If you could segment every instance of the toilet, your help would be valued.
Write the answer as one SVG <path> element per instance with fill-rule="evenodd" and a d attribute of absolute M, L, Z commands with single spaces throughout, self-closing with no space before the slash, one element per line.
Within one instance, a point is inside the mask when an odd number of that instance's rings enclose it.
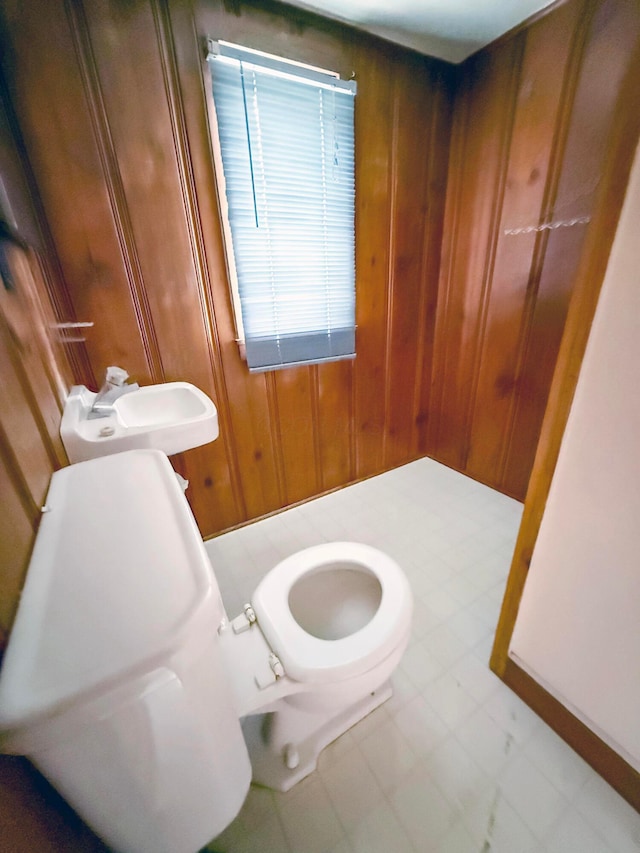
<path fill-rule="evenodd" d="M 218 835 L 238 814 L 252 781 L 285 792 L 314 769 L 321 750 L 392 695 L 389 679 L 409 642 L 413 599 L 405 576 L 394 560 L 376 549 L 353 542 L 322 543 L 285 558 L 262 579 L 242 613 L 230 619 L 195 521 L 166 455 L 154 450 L 134 450 L 70 466 L 53 475 L 21 600 L 0 675 L 0 750 L 27 756 L 112 849 L 126 853 L 194 853 Z"/>

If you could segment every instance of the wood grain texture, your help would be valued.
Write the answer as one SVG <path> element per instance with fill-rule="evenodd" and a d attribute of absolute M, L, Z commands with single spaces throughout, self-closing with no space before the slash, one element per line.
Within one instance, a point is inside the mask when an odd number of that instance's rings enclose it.
<path fill-rule="evenodd" d="M 31 0 L 24 16 L 9 2 L 6 13 L 8 90 L 67 285 L 60 303 L 69 303 L 76 317 L 99 318 L 86 343 L 93 373 L 99 377 L 108 363 L 120 362 L 140 381 L 184 378 L 208 392 L 219 406 L 221 434 L 216 444 L 182 455 L 176 464 L 191 482 L 190 499 L 205 536 L 426 454 L 516 497 L 524 497 L 585 232 L 584 225 L 547 230 L 549 223 L 592 215 L 617 92 L 628 58 L 633 32 L 617 32 L 616 0 L 571 0 L 518 33 L 477 54 L 456 70 L 304 13 L 285 15 L 277 4 L 242 2 L 231 10 L 215 0 L 187 4 L 165 0 L 52 4 Z M 357 359 L 351 364 L 298 368 L 265 376 L 249 374 L 236 346 L 209 138 L 210 86 L 202 49 L 204 36 L 213 35 L 356 76 L 356 191 Z M 36 44 L 51 61 L 46 88 L 31 85 L 40 69 L 27 45 Z M 55 51 L 49 32 L 68 49 Z"/>
<path fill-rule="evenodd" d="M 0 98 L 0 165 L 4 194 L 2 212 L 17 238 L 2 240 L 2 251 L 8 276 L 0 279 L 0 502 L 2 509 L 0 520 L 0 654 L 4 646 L 14 617 L 50 478 L 53 471 L 68 463 L 59 435 L 62 406 L 70 380 L 71 371 L 56 330 L 53 307 L 50 303 L 41 263 L 34 251 L 24 248 L 17 234 L 39 238 L 42 232 L 22 168 L 22 162 L 11 135 L 12 128 L 6 113 L 6 102 Z"/>
<path fill-rule="evenodd" d="M 562 161 L 558 166 L 557 189 L 553 209 L 546 218 L 570 220 L 578 216 L 588 216 L 595 221 L 604 202 L 601 190 L 617 134 L 616 113 L 624 107 L 629 76 L 634 73 L 635 54 L 640 36 L 637 4 L 624 0 L 604 3 L 590 3 L 579 23 L 578 39 L 582 37 L 580 72 L 576 74 L 574 104 L 568 123 Z M 511 494 L 516 483 L 521 483 L 519 494 L 524 495 L 533 464 L 544 412 L 535 402 L 543 394 L 548 397 L 570 302 L 584 256 L 588 229 L 583 226 L 548 232 L 537 280 L 537 296 L 530 312 L 530 323 L 523 345 L 520 375 L 520 389 L 512 415 L 511 430 L 505 443 L 508 462 L 503 472 L 502 487 Z M 611 231 L 601 231 L 601 237 L 611 237 Z M 621 205 L 623 194 L 619 194 L 616 204 Z"/>
<path fill-rule="evenodd" d="M 434 351 L 432 396 L 425 448 L 429 455 L 516 498 L 524 499 L 588 222 L 596 215 L 597 193 L 611 142 L 613 116 L 639 33 L 622 0 L 571 0 L 514 36 L 475 54 L 461 66 L 454 112 Z"/>
<path fill-rule="evenodd" d="M 619 32 L 618 0 L 572 0 L 455 69 L 302 12 L 287 10 L 272 2 L 223 3 L 218 0 L 97 0 L 91 3 L 31 0 L 25 5 L 5 3 L 5 76 L 25 151 L 66 282 L 62 298 L 77 316 L 98 322 L 86 341 L 92 372 L 99 378 L 108 364 L 121 362 L 137 380 L 184 379 L 210 393 L 220 410 L 220 439 L 211 445 L 181 455 L 175 464 L 191 483 L 189 498 L 205 536 L 427 454 L 515 497 L 524 497 L 584 237 L 584 225 L 544 230 L 553 220 L 594 215 L 596 185 L 607 149 L 612 114 L 635 32 Z M 249 374 L 236 346 L 209 137 L 210 87 L 202 43 L 210 35 L 356 76 L 356 228 L 357 358 L 353 362 L 291 369 L 266 375 Z M 39 85 L 42 61 L 51 71 L 46 96 Z"/>
<path fill-rule="evenodd" d="M 108 364 L 125 363 L 131 373 L 148 382 L 152 377 L 135 311 L 114 215 L 114 198 L 110 194 L 116 178 L 110 174 L 97 128 L 92 123 L 90 80 L 85 72 L 84 56 L 79 52 L 82 43 L 67 17 L 63 2 L 31 6 L 11 2 L 4 5 L 4 71 L 29 160 L 64 276 L 69 298 L 78 319 L 95 322 L 95 328 L 87 336 L 87 351 L 99 382 Z M 44 66 L 47 70 L 47 86 L 41 85 Z"/>
<path fill-rule="evenodd" d="M 174 458 L 176 468 L 192 481 L 188 495 L 204 536 L 426 454 L 520 498 L 525 493 L 573 284 L 602 274 L 602 249 L 613 233 L 626 179 L 622 163 L 640 111 L 635 103 L 624 133 L 618 126 L 632 76 L 638 81 L 636 0 L 572 0 L 454 69 L 271 1 L 224 3 L 218 0 L 6 0 L 2 5 L 2 96 L 17 169 L 1 172 L 16 175 L 30 221 L 23 232 L 46 256 L 44 270 L 27 276 L 48 316 L 35 326 L 49 330 L 54 310 L 58 320 L 94 320 L 96 325 L 72 362 L 76 380 L 91 383 L 110 363 L 121 363 L 142 383 L 164 378 L 190 380 L 212 395 L 220 411 L 220 440 Z M 357 359 L 269 374 L 249 374 L 236 346 L 208 130 L 209 85 L 201 47 L 205 35 L 227 39 L 356 77 Z M 65 459 L 57 437 L 61 385 L 70 384 L 70 370 L 46 334 L 32 342 L 23 332 L 38 312 L 3 300 L 0 377 L 11 403 L 0 420 L 1 559 L 0 633 L 8 630 L 24 575 L 47 477 Z M 521 535 L 500 629 L 501 643 L 515 611 L 542 510 L 582 348 L 584 328 L 561 351 L 563 379 L 549 398 L 555 420 L 545 423 L 530 515 Z M 36 817 L 44 808 L 30 792 L 16 808 L 27 838 L 44 851 L 52 829 L 27 828 L 29 809 Z M 506 235 L 506 230 L 591 215 L 590 238 L 578 227 Z M 74 831 L 62 835 L 67 849 L 93 849 Z"/>
<path fill-rule="evenodd" d="M 612 132 L 599 186 L 593 222 L 588 232 L 575 281 L 575 286 L 551 388 L 524 509 L 523 518 L 515 549 L 492 654 L 491 666 L 498 674 L 502 674 L 506 665 L 509 645 L 523 589 L 545 507 L 590 330 L 615 233 L 633 159 L 640 135 L 640 93 L 637 82 L 640 71 L 640 40 L 636 40 L 620 89 L 620 94 L 612 122 Z M 640 10 L 632 1 L 617 5 L 624 24 L 623 29 L 637 32 L 640 28 Z"/>
<path fill-rule="evenodd" d="M 421 453 L 418 422 L 431 367 L 424 360 L 432 345 L 433 323 L 426 311 L 435 303 L 445 187 L 442 169 L 448 150 L 451 72 L 443 65 L 303 13 L 291 16 L 275 3 L 242 3 L 233 14 L 223 3 L 204 0 L 191 4 L 162 0 L 47 3 L 31 0 L 25 16 L 11 2 L 5 14 L 7 42 L 16 62 L 4 67 L 30 162 L 68 284 L 67 297 L 79 317 L 97 320 L 86 346 L 94 373 L 99 378 L 109 363 L 120 363 L 140 382 L 177 378 L 193 382 L 214 398 L 220 413 L 220 438 L 212 445 L 180 455 L 175 465 L 192 483 L 188 495 L 204 536 L 410 460 Z M 356 112 L 357 284 L 357 355 L 356 361 L 290 369 L 263 376 L 249 374 L 236 345 L 207 125 L 209 79 L 202 52 L 203 37 L 210 34 L 351 75 L 355 71 L 359 87 Z M 45 96 L 37 91 L 40 65 L 32 55 L 36 43 L 55 80 Z M 87 254 L 100 260 L 100 275 L 86 262 Z"/>
<path fill-rule="evenodd" d="M 48 338 L 51 333 L 50 315 L 43 310 L 44 286 L 40 279 L 41 295 L 36 292 L 38 280 L 33 273 L 38 268 L 35 256 L 18 247 L 5 244 L 3 248 L 11 270 L 13 287 L 10 291 L 0 282 L 0 382 L 2 390 L 2 403 L 0 407 L 0 481 L 2 513 L 0 536 L 0 651 L 3 647 L 13 620 L 47 490 L 52 472 L 66 464 L 67 459 L 59 437 L 62 400 L 62 384 L 68 367 L 63 360 L 56 361 L 55 344 Z"/>
<path fill-rule="evenodd" d="M 389 60 L 381 50 L 363 52 L 357 59 L 359 86 L 355 131 L 357 143 L 356 152 L 356 258 L 357 284 L 356 309 L 357 332 L 356 336 L 355 395 L 356 471 L 358 478 L 383 471 L 387 354 L 390 329 L 389 304 L 395 282 L 390 280 L 392 227 L 391 218 L 397 192 L 394 180 L 394 163 L 398 141 L 395 76 L 389 69 Z M 366 192 L 359 192 L 360 187 L 366 187 Z"/>
<path fill-rule="evenodd" d="M 522 522 L 513 557 L 491 657 L 491 668 L 513 688 L 550 725 L 624 797 L 638 810 L 639 806 L 640 775 L 616 754 L 509 659 L 508 652 L 524 587 L 546 504 L 591 327 L 640 133 L 640 38 L 640 9 L 634 2 L 621 2 L 598 8 L 593 19 L 598 26 L 596 44 L 609 41 L 609 49 L 596 51 L 601 63 L 605 55 L 621 57 L 612 45 L 625 45 L 624 69 L 619 71 L 618 97 L 612 111 L 610 131 L 593 209 L 593 220 L 586 234 L 576 275 L 574 288 L 526 498 Z"/>
<path fill-rule="evenodd" d="M 2 216 L 10 227 L 15 229 L 22 242 L 38 253 L 38 270 L 33 269 L 29 278 L 35 276 L 39 281 L 38 287 L 46 303 L 49 319 L 72 322 L 77 320 L 68 292 L 50 229 L 43 210 L 39 191 L 26 152 L 21 130 L 4 77 L 0 74 L 0 172 L 4 189 Z M 55 356 L 67 364 L 76 380 L 92 386 L 94 382 L 85 347 L 81 341 L 59 346 Z"/>
<path fill-rule="evenodd" d="M 497 232 L 506 176 L 506 160 L 513 125 L 518 63 L 522 50 L 522 40 L 519 36 L 498 53 L 484 52 L 462 69 L 454 112 L 454 117 L 438 302 L 433 370 L 434 381 L 429 454 L 455 468 L 466 472 L 471 441 L 476 442 L 471 420 L 478 382 L 479 359 L 485 343 L 487 313 L 492 289 Z"/>

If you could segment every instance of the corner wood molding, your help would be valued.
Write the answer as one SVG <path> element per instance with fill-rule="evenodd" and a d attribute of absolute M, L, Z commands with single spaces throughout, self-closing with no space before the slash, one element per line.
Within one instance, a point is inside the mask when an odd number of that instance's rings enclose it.
<path fill-rule="evenodd" d="M 593 219 L 587 234 L 555 371 L 525 504 L 522 522 L 516 544 L 490 661 L 491 669 L 517 693 L 630 803 L 640 811 L 640 775 L 573 715 L 508 658 L 508 652 L 528 571 L 544 512 L 579 374 L 617 226 L 640 133 L 640 93 L 636 84 L 640 74 L 640 43 L 631 58 L 618 102 L 609 150 Z"/>

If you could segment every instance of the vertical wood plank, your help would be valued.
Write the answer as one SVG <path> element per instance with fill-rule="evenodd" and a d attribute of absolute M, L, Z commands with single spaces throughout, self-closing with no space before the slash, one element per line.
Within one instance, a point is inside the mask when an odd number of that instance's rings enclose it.
<path fill-rule="evenodd" d="M 495 252 L 495 233 L 504 184 L 504 158 L 511 132 L 514 83 L 521 39 L 508 42 L 498 56 L 486 51 L 476 56 L 464 69 L 455 110 L 439 294 L 436 340 L 437 353 L 434 357 L 434 405 L 438 411 L 431 432 L 431 453 L 438 459 L 460 470 L 465 470 L 470 440 L 471 413 L 478 375 L 479 354 L 482 346 Z"/>
<path fill-rule="evenodd" d="M 32 548 L 34 537 L 33 521 L 25 509 L 24 502 L 14 483 L 14 477 L 9 467 L 14 460 L 6 461 L 6 445 L 0 448 L 0 476 L 0 502 L 2 509 L 0 516 L 0 564 L 1 568 L 0 599 L 0 650 L 5 647 L 9 631 L 13 621 Z M 4 437 L 0 434 L 0 440 Z"/>
<path fill-rule="evenodd" d="M 5 12 L 9 43 L 20 59 L 10 73 L 10 86 L 46 209 L 56 222 L 54 234 L 78 315 L 86 305 L 101 306 L 101 284 L 85 279 L 76 261 L 80 239 L 103 252 L 118 305 L 118 331 L 111 337 L 102 321 L 89 347 L 96 372 L 111 340 L 128 342 L 122 353 L 143 355 L 148 373 L 190 379 L 212 395 L 220 409 L 221 437 L 213 446 L 182 455 L 178 463 L 192 482 L 191 498 L 205 535 L 271 511 L 288 502 L 380 471 L 425 453 L 509 491 L 512 473 L 523 488 L 527 453 L 518 442 L 533 444 L 552 357 L 536 372 L 541 351 L 552 352 L 562 311 L 547 313 L 561 285 L 547 297 L 545 265 L 561 268 L 553 256 L 556 239 L 506 238 L 508 225 L 551 203 L 544 170 L 554 158 L 554 115 L 565 48 L 585 0 L 572 0 L 521 34 L 477 55 L 454 74 L 443 66 L 299 11 L 287 16 L 274 6 L 247 4 L 236 15 L 214 0 L 142 0 L 50 5 L 30 0 L 24 17 L 11 0 Z M 357 77 L 357 358 L 352 366 L 320 366 L 289 377 L 250 375 L 237 352 L 207 128 L 207 79 L 202 67 L 202 38 L 210 33 Z M 51 60 L 55 85 L 47 102 L 30 88 L 37 72 L 25 46 L 37 43 Z M 72 161 L 73 204 L 65 198 L 56 175 Z M 326 400 L 346 415 L 340 436 L 325 409 Z M 577 181 L 563 161 L 558 198 Z M 606 18 L 624 0 L 593 2 Z M 70 50 L 53 56 L 49 32 Z M 452 107 L 448 78 L 455 77 L 459 88 Z M 35 116 L 44 115 L 55 132 L 46 134 Z M 521 47 L 525 47 L 522 84 L 517 88 Z M 449 179 L 445 231 L 441 208 Z M 77 228 L 75 209 L 90 211 Z M 598 100 L 615 97 L 603 89 Z"/>
<path fill-rule="evenodd" d="M 37 405 L 29 387 L 24 387 L 12 356 L 12 350 L 15 344 L 4 322 L 0 318 L 0 375 L 2 379 L 2 406 L 0 406 L 0 426 L 4 439 L 9 445 L 20 467 L 20 475 L 28 492 L 28 499 L 35 519 L 38 507 L 42 505 L 54 464 L 45 442 L 42 427 L 42 422 L 37 411 L 33 411 L 32 407 Z"/>
<path fill-rule="evenodd" d="M 95 63 L 94 106 L 108 116 L 110 145 L 121 191 L 117 194 L 119 230 L 129 258 L 129 266 L 136 271 L 141 301 L 146 307 L 142 317 L 147 340 L 154 341 L 162 355 L 163 378 L 191 381 L 217 401 L 218 389 L 214 374 L 215 358 L 208 332 L 208 318 L 199 242 L 189 170 L 190 164 L 181 122 L 181 104 L 174 75 L 170 23 L 156 4 L 96 3 L 87 8 L 85 51 Z M 217 525 L 232 526 L 244 517 L 234 487 L 237 483 L 229 464 L 227 434 L 212 445 L 182 454 L 182 465 L 186 477 L 193 483 L 195 515 L 205 531 Z M 106 30 L 119 35 L 106 41 L 99 36 Z"/>
<path fill-rule="evenodd" d="M 384 470 L 383 449 L 385 418 L 386 356 L 388 321 L 388 285 L 391 225 L 390 201 L 393 189 L 394 89 L 395 68 L 392 51 L 360 51 L 357 57 L 359 86 L 355 120 L 356 148 L 356 302 L 356 320 L 357 324 L 355 386 L 356 475 L 361 478 Z"/>
<path fill-rule="evenodd" d="M 138 321 L 127 272 L 123 267 L 120 241 L 114 224 L 108 167 L 96 142 L 96 129 L 92 124 L 85 79 L 78 64 L 76 34 L 71 29 L 62 3 L 34 3 L 8 3 L 3 10 L 7 46 L 3 65 L 14 107 L 19 106 L 19 120 L 28 154 L 77 317 L 81 320 L 93 320 L 96 326 L 87 337 L 87 349 L 97 376 L 101 376 L 108 364 L 120 362 L 143 381 L 150 381 L 153 371 L 141 337 L 143 328 Z M 42 86 L 42 70 L 47 67 L 47 86 Z"/>
<path fill-rule="evenodd" d="M 442 259 L 445 205 L 447 194 L 447 179 L 452 133 L 454 94 L 457 81 L 457 72 L 452 69 L 436 69 L 430 71 L 434 95 L 428 141 L 428 176 L 422 276 L 422 300 L 418 307 L 421 333 L 418 342 L 416 357 L 418 364 L 414 394 L 412 437 L 413 455 L 427 455 L 432 444 L 429 437 L 436 431 L 438 410 L 433 401 L 433 391 L 436 378 L 436 323 L 440 298 L 438 285 Z"/>
<path fill-rule="evenodd" d="M 501 485 L 503 451 L 509 428 L 510 412 L 518 393 L 519 375 L 519 354 L 526 331 L 529 312 L 536 302 L 536 250 L 541 251 L 545 233 L 534 230 L 546 221 L 549 211 L 548 198 L 555 198 L 557 175 L 552 164 L 563 156 L 556 148 L 564 146 L 564 135 L 555 130 L 564 119 L 559 110 L 570 111 L 572 107 L 571 86 L 562 86 L 575 43 L 572 38 L 580 19 L 578 4 L 568 4 L 552 19 L 547 18 L 527 34 L 520 70 L 511 139 L 507 157 L 505 187 L 495 233 L 496 251 L 491 273 L 486 322 L 484 329 L 470 427 L 470 443 L 467 470 L 470 475 L 497 487 Z M 524 233 L 508 233 L 525 228 Z"/>
<path fill-rule="evenodd" d="M 318 493 L 320 489 L 316 453 L 312 401 L 314 390 L 311 378 L 312 367 L 298 367 L 275 371 L 273 376 L 275 385 L 278 425 L 278 434 L 281 448 L 284 478 L 284 488 L 287 504 L 295 503 Z"/>
<path fill-rule="evenodd" d="M 170 10 L 177 65 L 185 112 L 185 119 L 200 219 L 202 226 L 203 251 L 207 266 L 207 290 L 211 323 L 224 381 L 222 396 L 218 398 L 221 408 L 221 431 L 232 448 L 237 462 L 244 518 L 253 518 L 277 509 L 284 501 L 274 450 L 272 425 L 266 375 L 249 373 L 237 347 L 218 209 L 208 128 L 206 102 L 209 97 L 207 72 L 203 65 L 199 35 L 204 32 L 222 32 L 225 20 L 219 9 L 200 5 L 195 20 L 188 8 L 180 3 L 171 3 Z M 214 525 L 205 532 L 210 533 L 223 527 Z"/>
<path fill-rule="evenodd" d="M 598 192 L 608 160 L 615 117 L 625 80 L 628 76 L 640 28 L 640 8 L 628 0 L 614 0 L 591 7 L 594 14 L 587 19 L 588 27 L 573 105 L 567 128 L 567 139 L 559 177 L 553 218 L 568 221 L 575 217 L 594 218 L 597 214 Z M 520 392 L 515 403 L 510 431 L 505 442 L 504 474 L 500 486 L 509 493 L 524 495 L 532 466 L 547 400 L 578 268 L 583 254 L 589 226 L 578 225 L 549 232 L 544 258 L 540 269 L 537 295 L 523 347 Z"/>
<path fill-rule="evenodd" d="M 39 255 L 37 261 L 31 262 L 32 277 L 38 279 L 36 288 L 48 305 L 46 315 L 48 336 L 52 337 L 50 329 L 56 317 L 62 320 L 72 321 L 76 319 L 47 220 L 43 210 L 40 195 L 27 154 L 22 134 L 4 77 L 0 73 L 0 171 L 4 190 L 3 215 L 10 227 L 16 229 L 22 241 Z M 94 380 L 84 345 L 77 341 L 65 347 L 56 345 L 56 341 L 52 339 L 51 344 L 56 353 L 51 362 L 59 362 L 59 376 L 53 377 L 58 389 L 64 395 L 73 375 L 80 382 L 92 385 Z"/>
<path fill-rule="evenodd" d="M 47 289 L 42 277 L 39 261 L 34 252 L 17 247 L 5 245 L 5 254 L 15 286 L 14 291 L 0 290 L 0 308 L 11 353 L 12 365 L 26 394 L 42 435 L 42 439 L 54 467 L 59 468 L 68 462 L 59 432 L 63 404 L 69 384 L 68 365 L 60 343 L 56 341 L 55 323 L 50 304 L 46 301 Z"/>
<path fill-rule="evenodd" d="M 319 463 L 320 487 L 323 491 L 333 489 L 355 479 L 355 460 L 352 453 L 352 441 L 354 437 L 352 404 L 353 398 L 352 388 L 355 365 L 353 361 L 348 360 L 317 366 L 316 407 L 315 419 L 317 426 L 320 459 Z"/>
<path fill-rule="evenodd" d="M 437 275 L 427 219 L 442 221 L 442 207 L 434 203 L 430 184 L 433 179 L 434 149 L 439 146 L 433 131 L 439 127 L 434 117 L 441 107 L 440 85 L 433 78 L 428 66 L 416 58 L 415 62 L 407 62 L 398 70 L 396 87 L 395 132 L 394 206 L 392 210 L 392 253 L 390 259 L 387 360 L 385 375 L 385 397 L 384 466 L 390 468 L 408 461 L 415 455 L 414 434 L 416 413 L 416 383 L 421 372 L 425 349 L 425 336 L 429 336 L 432 326 L 426 314 L 427 305 L 432 303 Z"/>

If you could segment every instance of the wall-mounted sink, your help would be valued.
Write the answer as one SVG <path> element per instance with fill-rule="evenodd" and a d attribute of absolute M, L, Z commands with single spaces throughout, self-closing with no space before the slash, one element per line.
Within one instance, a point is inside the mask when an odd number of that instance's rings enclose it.
<path fill-rule="evenodd" d="M 74 386 L 67 399 L 60 429 L 61 437 L 71 463 L 132 449 L 155 448 L 170 455 L 214 441 L 219 435 L 217 410 L 211 399 L 198 388 L 186 382 L 172 382 L 157 385 L 145 386 L 125 394 L 114 401 L 112 411 L 108 416 L 92 419 L 88 417 L 97 395 L 83 386 Z"/>

